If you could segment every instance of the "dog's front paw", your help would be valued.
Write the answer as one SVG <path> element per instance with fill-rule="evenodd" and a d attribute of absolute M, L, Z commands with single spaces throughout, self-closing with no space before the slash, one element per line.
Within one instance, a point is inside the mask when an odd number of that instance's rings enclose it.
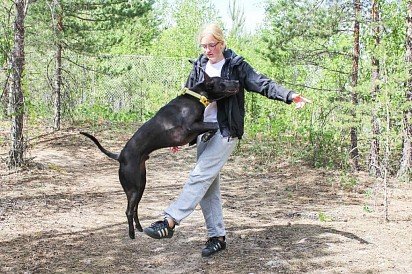
<path fill-rule="evenodd" d="M 207 132 L 202 135 L 201 140 L 203 142 L 207 142 L 212 138 L 216 131 L 212 131 L 214 132 Z"/>

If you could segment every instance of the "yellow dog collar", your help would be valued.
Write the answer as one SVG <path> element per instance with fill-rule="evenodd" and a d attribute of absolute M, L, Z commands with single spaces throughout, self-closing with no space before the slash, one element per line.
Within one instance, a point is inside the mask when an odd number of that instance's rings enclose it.
<path fill-rule="evenodd" d="M 199 102 L 203 104 L 206 108 L 210 103 L 210 101 L 204 96 L 192 91 L 187 88 L 184 88 L 182 95 L 184 94 L 188 94 L 194 97 L 199 99 Z"/>

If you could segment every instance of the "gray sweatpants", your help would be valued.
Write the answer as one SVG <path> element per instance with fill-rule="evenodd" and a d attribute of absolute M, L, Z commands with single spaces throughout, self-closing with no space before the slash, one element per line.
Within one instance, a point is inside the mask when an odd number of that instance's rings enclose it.
<path fill-rule="evenodd" d="M 209 237 L 224 236 L 226 235 L 223 219 L 221 194 L 220 189 L 220 171 L 233 151 L 238 141 L 238 138 L 233 138 L 223 137 L 219 131 L 206 143 L 200 141 L 200 137 L 198 137 L 197 144 L 197 162 L 179 196 L 164 212 L 166 216 L 171 218 L 178 224 L 193 212 L 197 205 L 200 204 L 204 216 Z"/>

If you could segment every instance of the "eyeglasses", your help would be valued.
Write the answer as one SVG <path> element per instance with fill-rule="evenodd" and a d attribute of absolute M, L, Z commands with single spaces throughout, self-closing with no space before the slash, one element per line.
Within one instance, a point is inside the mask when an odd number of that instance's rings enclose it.
<path fill-rule="evenodd" d="M 199 46 L 205 50 L 208 48 L 212 50 L 221 42 L 216 42 L 216 43 L 200 44 L 201 45 Z"/>

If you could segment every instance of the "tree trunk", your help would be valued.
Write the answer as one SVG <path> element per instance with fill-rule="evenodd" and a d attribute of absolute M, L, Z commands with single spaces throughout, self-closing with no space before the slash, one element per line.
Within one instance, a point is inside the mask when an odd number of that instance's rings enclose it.
<path fill-rule="evenodd" d="M 369 174 L 376 176 L 380 176 L 381 174 L 379 154 L 380 154 L 380 145 L 379 140 L 380 130 L 380 126 L 377 113 L 378 113 L 379 107 L 377 101 L 377 97 L 379 93 L 380 89 L 378 81 L 380 77 L 380 63 L 378 58 L 376 52 L 379 47 L 380 43 L 380 29 L 379 0 L 373 0 L 371 13 L 373 28 L 373 34 L 375 43 L 374 47 L 374 51 L 372 54 L 372 86 L 371 95 L 373 104 L 372 109 L 372 119 L 371 123 L 372 129 L 372 137 L 370 149 L 369 160 Z"/>
<path fill-rule="evenodd" d="M 56 63 L 55 72 L 55 79 L 53 87 L 54 91 L 55 98 L 54 103 L 54 130 L 60 130 L 61 124 L 61 97 L 62 75 L 62 53 L 63 49 L 62 45 L 60 41 L 61 34 L 63 30 L 63 17 L 60 10 L 60 0 L 55 0 L 53 3 L 54 7 L 53 10 L 55 14 L 51 14 L 55 19 L 55 26 L 54 30 L 56 38 L 57 44 L 56 42 L 56 46 L 55 65 Z"/>
<path fill-rule="evenodd" d="M 62 48 L 61 44 L 57 44 L 56 49 L 56 68 L 54 90 L 55 97 L 54 106 L 55 111 L 54 114 L 54 130 L 60 130 L 61 120 L 61 95 L 62 75 L 61 77 L 62 69 Z"/>
<path fill-rule="evenodd" d="M 231 36 L 236 37 L 242 34 L 244 27 L 245 23 L 244 8 L 239 6 L 239 4 L 237 0 L 229 0 L 229 11 L 230 17 L 232 21 L 232 28 L 230 34 Z"/>
<path fill-rule="evenodd" d="M 397 176 L 403 180 L 410 181 L 411 170 L 412 160 L 412 147 L 411 143 L 412 139 L 412 111 L 410 105 L 412 101 L 412 1 L 408 1 L 407 12 L 407 21 L 406 44 L 406 54 L 405 58 L 408 69 L 408 76 L 406 92 L 406 104 L 410 104 L 404 112 L 403 122 L 404 126 L 403 133 L 403 145 L 402 156 L 399 170 Z"/>
<path fill-rule="evenodd" d="M 9 100 L 9 93 L 10 77 L 8 74 L 4 84 L 0 99 L 2 106 L 3 115 L 6 116 L 8 116 Z M 12 63 L 8 60 L 7 63 L 10 64 Z"/>
<path fill-rule="evenodd" d="M 384 207 L 384 216 L 386 221 L 388 222 L 389 220 L 389 203 L 388 182 L 390 165 L 389 161 L 390 157 L 390 149 L 391 143 L 389 134 L 390 132 L 390 115 L 389 96 L 390 95 L 386 94 L 385 110 L 386 116 L 386 131 L 385 146 L 385 150 L 383 160 L 383 183 L 384 199 L 383 203 Z"/>
<path fill-rule="evenodd" d="M 358 98 L 356 88 L 357 88 L 358 76 L 359 59 L 360 51 L 359 39 L 360 29 L 359 16 L 360 18 L 360 0 L 354 0 L 354 16 L 355 14 L 354 23 L 354 33 L 353 56 L 352 68 L 351 87 L 351 91 L 352 113 L 353 121 L 356 122 L 356 109 L 358 105 Z M 356 126 L 351 126 L 350 131 L 351 146 L 350 153 L 350 160 L 352 168 L 355 172 L 359 170 L 359 161 L 358 138 L 357 130 Z"/>
<path fill-rule="evenodd" d="M 11 57 L 11 79 L 9 97 L 9 112 L 11 115 L 11 146 L 9 154 L 9 160 L 8 164 L 9 168 L 18 167 L 23 164 L 24 148 L 23 128 L 24 106 L 24 97 L 22 89 L 22 80 L 25 60 L 24 51 L 24 37 L 25 33 L 24 24 L 26 9 L 27 4 L 25 0 L 16 0 L 15 3 L 16 12 L 14 24 L 14 44 Z"/>

